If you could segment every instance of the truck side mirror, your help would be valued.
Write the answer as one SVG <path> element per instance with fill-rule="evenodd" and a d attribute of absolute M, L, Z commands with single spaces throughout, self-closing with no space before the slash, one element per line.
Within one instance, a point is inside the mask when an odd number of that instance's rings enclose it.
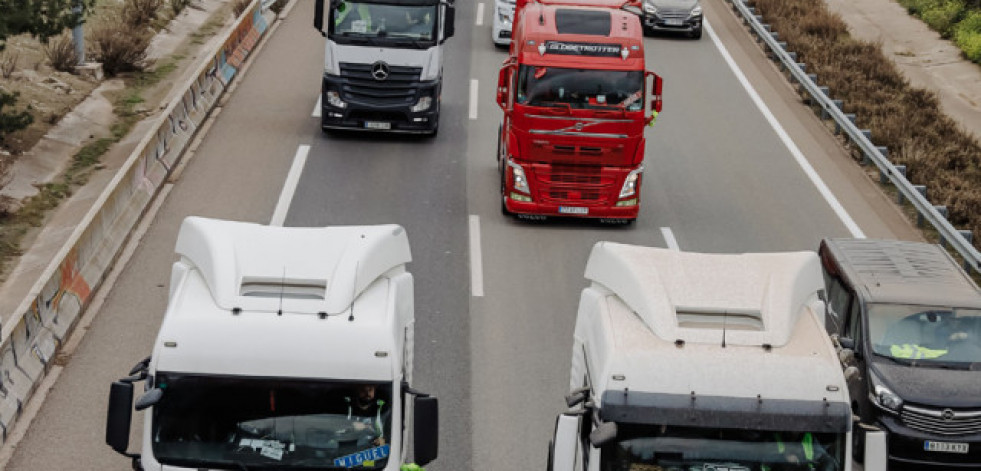
<path fill-rule="evenodd" d="M 424 466 L 436 459 L 438 452 L 438 403 L 437 398 L 415 396 L 414 401 L 414 458 L 417 465 Z"/>
<path fill-rule="evenodd" d="M 658 75 L 649 71 L 646 74 L 653 77 L 653 84 L 651 96 L 651 107 L 652 111 L 661 112 L 662 108 L 662 97 L 663 79 Z M 653 118 L 649 118 L 649 121 Z"/>
<path fill-rule="evenodd" d="M 864 432 L 865 437 L 864 450 L 864 471 L 886 471 L 887 467 L 887 454 L 886 433 L 880 430 L 872 431 L 868 430 Z M 852 433 L 857 433 L 854 429 Z"/>
<path fill-rule="evenodd" d="M 849 366 L 843 371 L 843 375 L 846 381 L 846 383 L 850 383 L 861 374 L 856 366 Z"/>
<path fill-rule="evenodd" d="M 854 352 L 855 346 L 855 340 L 849 337 L 839 337 L 838 341 L 840 346 L 844 349 L 853 350 Z"/>
<path fill-rule="evenodd" d="M 444 22 L 444 33 L 443 40 L 447 39 L 453 36 L 455 32 L 455 7 L 451 4 L 446 6 L 446 16 Z"/>
<path fill-rule="evenodd" d="M 512 68 L 510 65 L 504 65 L 499 72 L 499 76 L 496 99 L 499 106 L 506 114 L 509 111 L 507 106 L 509 89 L 510 75 Z"/>
<path fill-rule="evenodd" d="M 117 381 L 112 383 L 110 391 L 106 427 L 106 443 L 118 453 L 126 455 L 130 433 L 133 402 L 133 387 L 132 383 Z"/>
<path fill-rule="evenodd" d="M 565 396 L 565 399 L 568 407 L 573 407 L 583 402 L 588 396 L 590 389 L 589 387 L 584 387 L 573 390 Z"/>
<path fill-rule="evenodd" d="M 138 399 L 135 405 L 135 410 L 140 411 L 144 410 L 157 404 L 163 396 L 163 390 L 158 388 L 153 388 L 148 391 Z"/>
<path fill-rule="evenodd" d="M 320 32 L 322 36 L 326 36 L 323 25 L 324 25 L 324 0 L 315 0 L 314 27 Z"/>

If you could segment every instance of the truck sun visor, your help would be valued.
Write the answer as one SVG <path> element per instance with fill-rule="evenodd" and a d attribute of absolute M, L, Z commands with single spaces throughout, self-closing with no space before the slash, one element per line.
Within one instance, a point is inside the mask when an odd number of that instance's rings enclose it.
<path fill-rule="evenodd" d="M 609 36 L 611 31 L 611 16 L 609 12 L 603 11 L 596 11 L 569 9 L 557 9 L 555 15 L 556 26 L 558 34 L 578 34 L 604 36 L 605 37 Z"/>

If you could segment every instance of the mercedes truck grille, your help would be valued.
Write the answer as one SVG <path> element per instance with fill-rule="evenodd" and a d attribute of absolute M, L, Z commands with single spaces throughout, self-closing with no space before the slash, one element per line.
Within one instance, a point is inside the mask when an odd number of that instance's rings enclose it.
<path fill-rule="evenodd" d="M 962 410 L 942 409 L 905 405 L 901 414 L 901 420 L 907 426 L 913 429 L 929 433 L 943 435 L 964 435 L 981 433 L 981 410 Z"/>
<path fill-rule="evenodd" d="M 384 79 L 379 81 L 373 74 L 373 64 L 342 63 L 340 65 L 340 74 L 345 81 L 342 92 L 343 96 L 349 100 L 380 105 L 412 105 L 416 99 L 417 89 L 420 79 L 422 67 L 413 67 L 388 65 Z"/>

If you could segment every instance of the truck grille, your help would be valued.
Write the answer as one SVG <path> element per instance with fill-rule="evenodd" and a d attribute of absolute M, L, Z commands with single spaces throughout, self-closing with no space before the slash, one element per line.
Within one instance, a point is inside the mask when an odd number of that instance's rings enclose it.
<path fill-rule="evenodd" d="M 541 189 L 541 196 L 544 201 L 561 204 L 601 204 L 609 197 L 610 187 L 615 183 L 613 176 L 604 176 L 600 167 L 592 166 L 560 165 L 544 165 L 535 167 L 535 173 Z"/>
<path fill-rule="evenodd" d="M 371 73 L 372 64 L 345 63 L 343 61 L 340 65 L 340 76 L 346 80 L 342 90 L 342 96 L 346 99 L 377 105 L 410 105 L 415 102 L 422 69 L 421 67 L 395 66 L 390 64 L 388 78 L 380 81 L 374 78 Z"/>
<path fill-rule="evenodd" d="M 981 410 L 958 410 L 929 408 L 907 405 L 903 407 L 900 418 L 905 425 L 913 429 L 929 433 L 944 435 L 963 435 L 981 433 Z"/>

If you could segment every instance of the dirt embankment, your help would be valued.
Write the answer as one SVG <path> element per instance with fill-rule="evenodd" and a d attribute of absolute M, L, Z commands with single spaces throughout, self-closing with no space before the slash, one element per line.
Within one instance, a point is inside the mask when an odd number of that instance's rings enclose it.
<path fill-rule="evenodd" d="M 913 87 L 882 52 L 878 44 L 858 40 L 850 36 L 842 19 L 829 11 L 824 3 L 807 0 L 752 0 L 758 11 L 788 45 L 788 50 L 797 52 L 799 61 L 807 64 L 808 72 L 816 73 L 820 84 L 829 87 L 832 98 L 844 100 L 845 113 L 856 113 L 858 127 L 871 129 L 873 143 L 888 147 L 890 160 L 896 164 L 907 165 L 907 177 L 913 183 L 927 186 L 929 200 L 934 204 L 947 206 L 952 225 L 973 231 L 976 247 L 981 245 L 981 148 L 975 138 L 961 129 L 953 120 L 942 112 L 938 98 L 931 92 Z"/>

